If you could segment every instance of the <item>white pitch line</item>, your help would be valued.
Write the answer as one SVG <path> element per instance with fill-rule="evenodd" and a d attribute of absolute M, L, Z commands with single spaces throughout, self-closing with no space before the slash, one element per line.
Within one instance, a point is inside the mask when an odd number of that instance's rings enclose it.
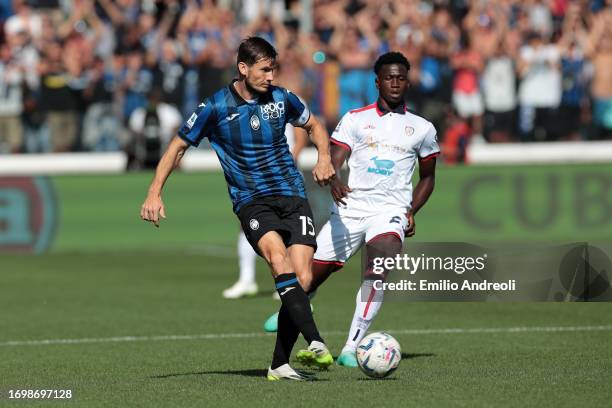
<path fill-rule="evenodd" d="M 65 344 L 110 343 L 129 342 L 166 341 L 187 340 L 207 340 L 241 338 L 256 338 L 270 336 L 275 334 L 256 332 L 250 333 L 221 333 L 215 334 L 181 335 L 137 336 L 90 338 L 66 339 L 20 340 L 0 342 L 0 347 L 25 346 L 33 346 Z M 612 325 L 602 325 L 598 326 L 534 326 L 498 328 L 451 328 L 429 329 L 408 329 L 386 330 L 391 334 L 411 335 L 456 334 L 507 333 L 544 332 L 574 332 L 597 331 L 612 331 Z M 347 332 L 341 331 L 331 331 L 322 333 L 327 336 L 344 336 Z"/>

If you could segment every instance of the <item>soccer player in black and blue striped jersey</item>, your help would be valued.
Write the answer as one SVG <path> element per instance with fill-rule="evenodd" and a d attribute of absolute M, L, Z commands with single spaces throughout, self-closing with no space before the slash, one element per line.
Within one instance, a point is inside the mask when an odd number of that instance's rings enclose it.
<path fill-rule="evenodd" d="M 312 213 L 306 197 L 304 181 L 291 155 L 284 133 L 286 123 L 305 128 L 318 151 L 318 160 L 313 172 L 314 179 L 321 185 L 327 185 L 335 176 L 329 150 L 329 134 L 311 113 L 305 103 L 288 90 L 272 85 L 277 54 L 272 45 L 258 37 L 250 37 L 239 45 L 237 60 L 239 78 L 202 101 L 172 140 L 158 165 L 146 199 L 141 209 L 141 218 L 158 226 L 160 218 L 165 218 L 165 210 L 161 195 L 166 180 L 189 146 L 197 146 L 205 136 L 217 154 L 223 169 L 234 211 L 238 217 L 249 242 L 256 252 L 266 260 L 270 267 L 282 304 L 279 312 L 277 338 L 271 366 L 268 371 L 268 380 L 290 379 L 299 380 L 310 379 L 307 375 L 291 368 L 288 363 L 292 349 L 300 332 L 309 344 L 308 349 L 298 352 L 298 360 L 326 369 L 334 361 L 319 333 L 313 318 L 306 292 L 311 282 L 311 265 L 316 244 Z"/>

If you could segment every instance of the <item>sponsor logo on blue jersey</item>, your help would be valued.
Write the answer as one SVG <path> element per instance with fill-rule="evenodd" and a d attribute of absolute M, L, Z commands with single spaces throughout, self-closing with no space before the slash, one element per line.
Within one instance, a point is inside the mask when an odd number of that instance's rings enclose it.
<path fill-rule="evenodd" d="M 285 109 L 283 100 L 278 102 L 271 102 L 267 104 L 260 106 L 261 114 L 263 120 L 275 119 L 279 119 L 284 115 Z"/>

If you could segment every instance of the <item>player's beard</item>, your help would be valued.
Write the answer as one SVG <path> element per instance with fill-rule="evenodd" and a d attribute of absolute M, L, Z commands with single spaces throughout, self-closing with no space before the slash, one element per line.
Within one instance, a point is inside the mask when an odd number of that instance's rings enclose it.
<path fill-rule="evenodd" d="M 264 94 L 267 90 L 259 90 L 255 88 L 254 87 L 249 81 L 248 79 L 249 78 L 245 79 L 245 86 L 249 92 L 250 93 L 253 95 L 260 95 Z"/>

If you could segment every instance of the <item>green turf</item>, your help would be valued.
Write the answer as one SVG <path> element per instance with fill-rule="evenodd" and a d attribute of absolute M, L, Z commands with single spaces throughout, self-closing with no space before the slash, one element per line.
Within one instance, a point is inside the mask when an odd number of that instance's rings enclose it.
<path fill-rule="evenodd" d="M 435 190 L 430 200 L 417 217 L 417 239 L 423 241 L 521 241 L 525 240 L 565 242 L 588 241 L 612 241 L 612 217 L 610 204 L 612 200 L 612 169 L 605 165 L 576 165 L 569 167 L 563 166 L 493 167 L 484 166 L 466 167 L 441 167 L 438 172 Z M 234 246 L 239 223 L 232 212 L 224 179 L 220 173 L 174 174 L 168 181 L 164 196 L 168 219 L 162 222 L 162 228 L 153 232 L 151 226 L 140 222 L 138 214 L 152 175 L 147 173 L 110 176 L 56 177 L 54 181 L 60 202 L 61 223 L 53 249 L 57 251 L 88 251 L 123 249 L 170 249 L 201 248 L 202 244 L 208 245 L 214 254 L 216 246 Z M 328 196 L 327 189 L 311 186 L 309 190 L 310 199 L 319 220 L 327 216 Z"/>
<path fill-rule="evenodd" d="M 335 367 L 313 384 L 269 383 L 263 378 L 273 345 L 273 337 L 46 345 L 0 346 L 1 372 L 0 387 L 6 399 L 6 390 L 16 388 L 70 388 L 75 395 L 71 405 L 88 406 L 235 406 L 244 402 L 252 406 L 352 406 L 375 400 L 384 406 L 605 406 L 612 395 L 609 386 L 612 370 L 611 331 L 396 335 L 406 353 L 398 371 L 387 381 L 368 380 L 358 371 Z M 177 253 L 118 252 L 94 254 L 61 254 L 24 258 L 3 256 L 0 341 L 18 340 L 233 333 L 259 333 L 264 317 L 279 305 L 270 298 L 271 282 L 262 267 L 258 276 L 264 295 L 239 302 L 222 300 L 219 293 L 235 275 L 235 260 Z M 610 325 L 612 308 L 609 304 L 497 303 L 387 303 L 372 329 L 467 328 Z M 315 302 L 316 318 L 334 352 L 340 351 L 352 311 L 357 272 L 354 265 L 333 278 L 320 292 Z M 1 406 L 20 406 L 1 398 Z"/>
<path fill-rule="evenodd" d="M 69 402 L 39 402 L 51 406 L 289 406 L 483 406 L 608 406 L 611 398 L 612 356 L 610 349 L 612 331 L 589 331 L 492 333 L 396 334 L 405 355 L 398 371 L 389 380 L 367 380 L 359 371 L 336 367 L 319 375 L 320 381 L 308 384 L 268 383 L 264 377 L 275 339 L 271 336 L 69 344 L 0 346 L 0 407 L 30 405 L 6 399 L 8 389 L 72 388 L 75 397 Z M 51 253 L 37 256 L 0 255 L 0 342 L 33 340 L 242 333 L 260 333 L 264 318 L 279 306 L 270 297 L 273 285 L 264 265 L 258 261 L 258 278 L 263 295 L 248 300 L 226 301 L 219 295 L 238 275 L 234 248 L 238 227 L 221 174 L 176 174 L 169 180 L 165 196 L 168 218 L 159 230 L 139 220 L 138 211 L 152 174 L 143 173 L 117 176 L 58 177 L 53 180 L 59 198 L 60 224 Z M 601 209 L 612 193 L 588 175 L 610 176 L 609 166 L 536 166 L 440 168 L 434 196 L 417 218 L 417 241 L 532 241 L 537 242 L 612 241 L 612 220 Z M 612 325 L 612 304 L 514 303 L 386 303 L 372 330 L 578 326 Z M 355 292 L 359 284 L 357 259 L 326 283 L 315 300 L 315 317 L 334 354 L 340 351 L 353 312 Z M 553 212 L 550 224 L 531 227 L 520 217 L 521 205 L 529 210 L 528 216 L 536 220 Z M 324 213 L 327 197 L 322 189 L 310 195 L 319 213 Z M 479 226 L 465 217 L 466 198 L 469 210 L 485 223 L 498 222 L 494 227 Z M 465 194 L 476 178 L 485 176 L 494 181 L 481 184 L 474 197 Z M 521 182 L 530 176 L 521 202 Z"/>

